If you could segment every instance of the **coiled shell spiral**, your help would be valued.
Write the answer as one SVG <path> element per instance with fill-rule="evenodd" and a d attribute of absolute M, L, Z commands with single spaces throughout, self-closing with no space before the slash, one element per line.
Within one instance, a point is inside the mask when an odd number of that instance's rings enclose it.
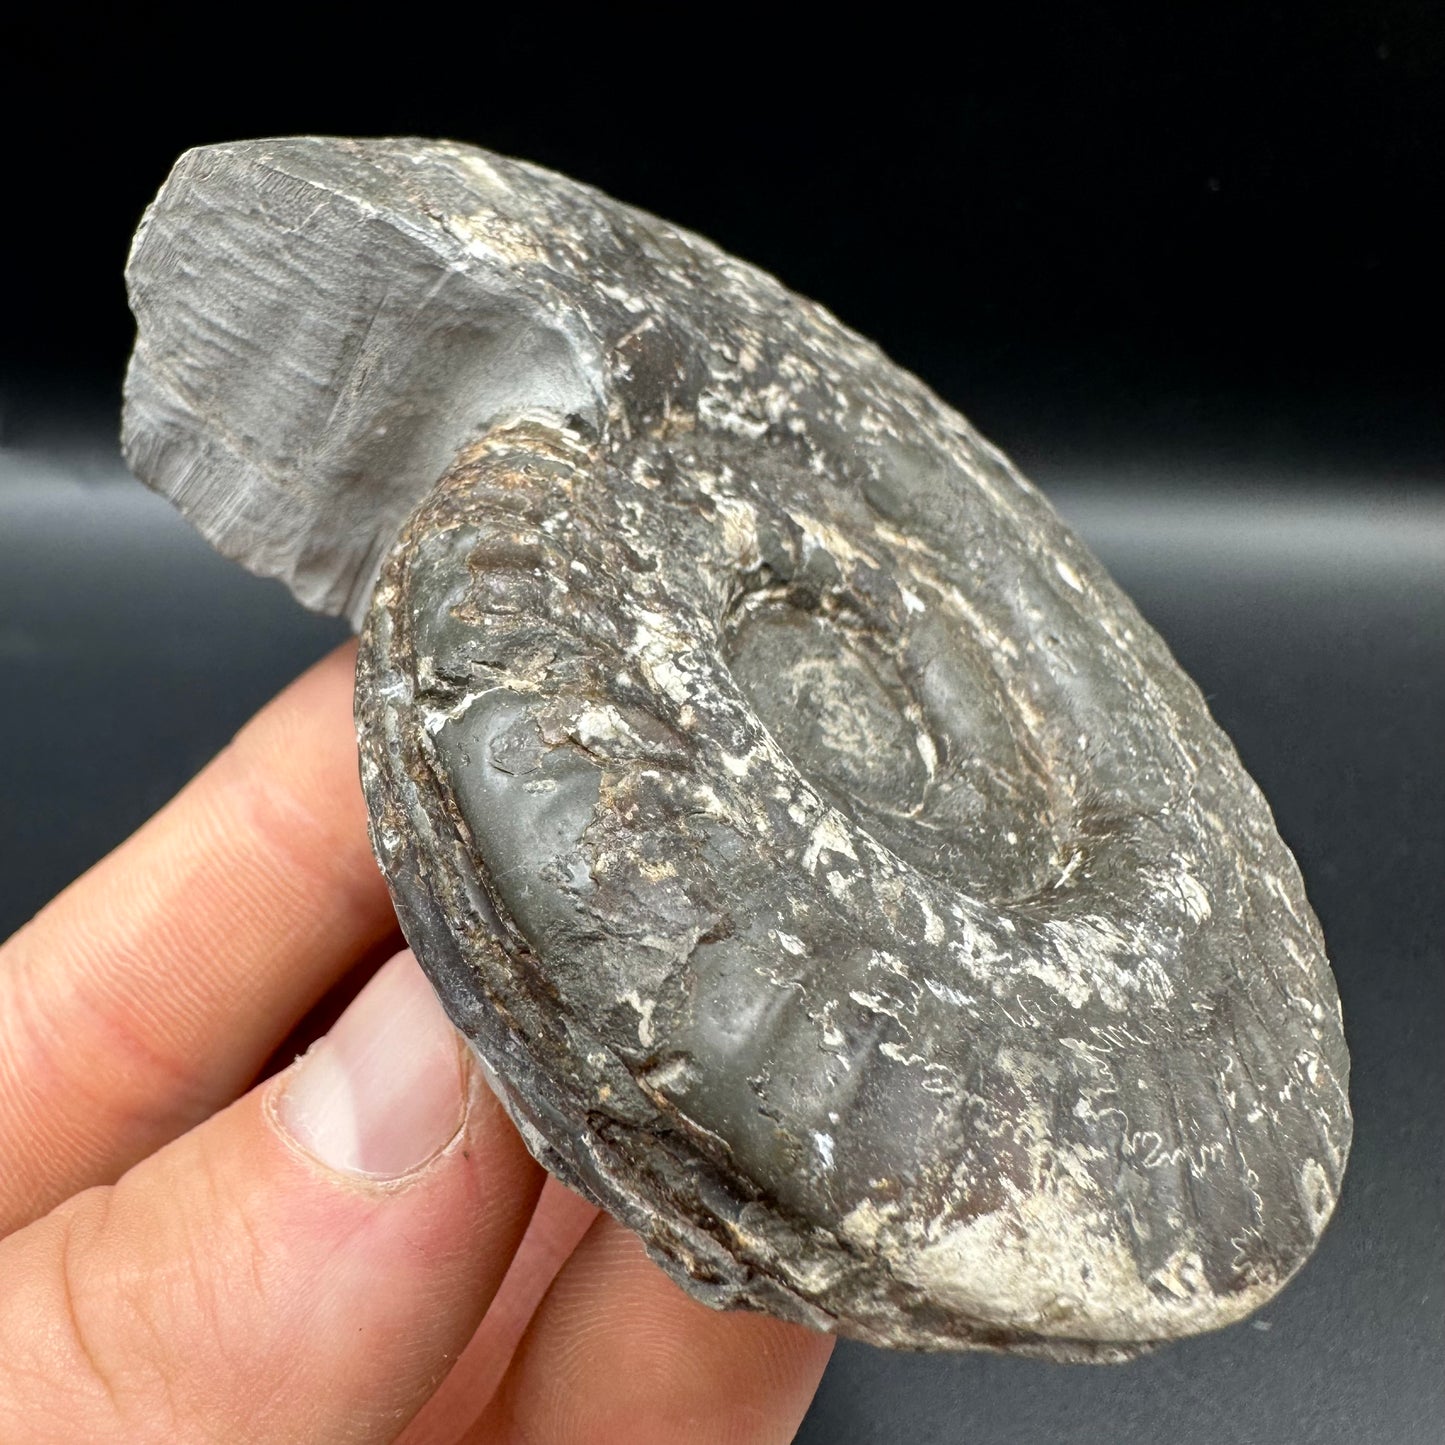
<path fill-rule="evenodd" d="M 1339 1007 L 1317 924 L 1265 802 L 1164 644 L 1034 489 L 954 411 L 827 313 L 711 245 L 561 177 L 452 143 L 298 139 L 208 147 L 183 157 L 140 228 L 128 275 L 140 333 L 128 383 L 127 457 L 220 548 L 362 629 L 356 708 L 374 845 L 408 937 L 539 1160 L 633 1227 L 684 1288 L 715 1305 L 753 1307 L 881 1344 L 1022 1349 L 1066 1359 L 1106 1359 L 1235 1320 L 1273 1295 L 1307 1257 L 1334 1206 L 1351 1134 Z"/>

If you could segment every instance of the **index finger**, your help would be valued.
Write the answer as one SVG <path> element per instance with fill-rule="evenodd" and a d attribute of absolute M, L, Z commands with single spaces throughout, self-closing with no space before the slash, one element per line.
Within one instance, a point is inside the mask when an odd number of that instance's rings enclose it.
<path fill-rule="evenodd" d="M 30 1221 L 81 1188 L 107 1182 L 241 1093 L 301 1016 L 346 970 L 395 931 L 394 913 L 368 844 L 352 714 L 355 643 L 347 643 L 325 658 L 265 708 L 208 767 L 142 829 L 63 892 L 0 949 L 0 1207 L 0 1236 Z"/>

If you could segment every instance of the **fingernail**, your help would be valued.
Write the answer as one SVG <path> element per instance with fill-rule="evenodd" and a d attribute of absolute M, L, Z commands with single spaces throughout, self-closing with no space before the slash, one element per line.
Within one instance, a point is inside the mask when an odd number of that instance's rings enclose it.
<path fill-rule="evenodd" d="M 368 983 L 328 1034 L 316 1043 L 286 1077 L 276 1108 L 277 1120 L 302 1148 L 328 1167 L 347 1175 L 390 1180 L 415 1170 L 445 1147 L 461 1127 L 465 1109 L 465 1083 L 460 1040 L 409 950 L 388 961 Z"/>

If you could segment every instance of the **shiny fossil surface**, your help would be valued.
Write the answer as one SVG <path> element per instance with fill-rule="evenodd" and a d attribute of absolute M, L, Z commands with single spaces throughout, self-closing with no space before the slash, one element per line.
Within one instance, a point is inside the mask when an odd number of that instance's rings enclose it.
<path fill-rule="evenodd" d="M 362 628 L 356 709 L 374 845 L 409 939 L 539 1160 L 622 1218 L 687 1290 L 714 1305 L 752 1307 L 885 1345 L 1012 1348 L 1064 1359 L 1110 1359 L 1237 1319 L 1270 1297 L 1306 1259 L 1333 1208 L 1348 1149 L 1347 1055 L 1321 934 L 1265 802 L 1165 646 L 1029 483 L 930 391 L 820 309 L 703 241 L 553 174 L 452 143 L 301 138 L 210 147 L 183 156 L 139 230 L 128 276 L 140 332 L 127 388 L 127 457 L 221 549 Z"/>

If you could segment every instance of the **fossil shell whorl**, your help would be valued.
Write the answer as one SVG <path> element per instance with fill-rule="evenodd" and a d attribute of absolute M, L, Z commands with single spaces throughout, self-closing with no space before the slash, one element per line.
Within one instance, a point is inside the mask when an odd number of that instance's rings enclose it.
<path fill-rule="evenodd" d="M 142 329 L 130 385 L 128 455 L 224 548 L 288 579 L 304 599 L 366 617 L 356 700 L 374 842 L 409 937 L 540 1159 L 626 1220 L 687 1289 L 716 1304 L 749 1305 L 886 1344 L 1020 1348 L 1065 1358 L 1105 1358 L 1234 1320 L 1269 1297 L 1304 1260 L 1332 1210 L 1348 1146 L 1347 1059 L 1320 933 L 1263 799 L 1160 640 L 1032 488 L 929 391 L 819 309 L 708 245 L 555 175 L 440 143 L 305 141 L 214 148 L 187 156 L 139 236 L 131 273 Z M 274 321 L 299 269 L 315 290 L 305 315 Z M 266 396 L 290 384 L 296 395 L 267 418 Z"/>

